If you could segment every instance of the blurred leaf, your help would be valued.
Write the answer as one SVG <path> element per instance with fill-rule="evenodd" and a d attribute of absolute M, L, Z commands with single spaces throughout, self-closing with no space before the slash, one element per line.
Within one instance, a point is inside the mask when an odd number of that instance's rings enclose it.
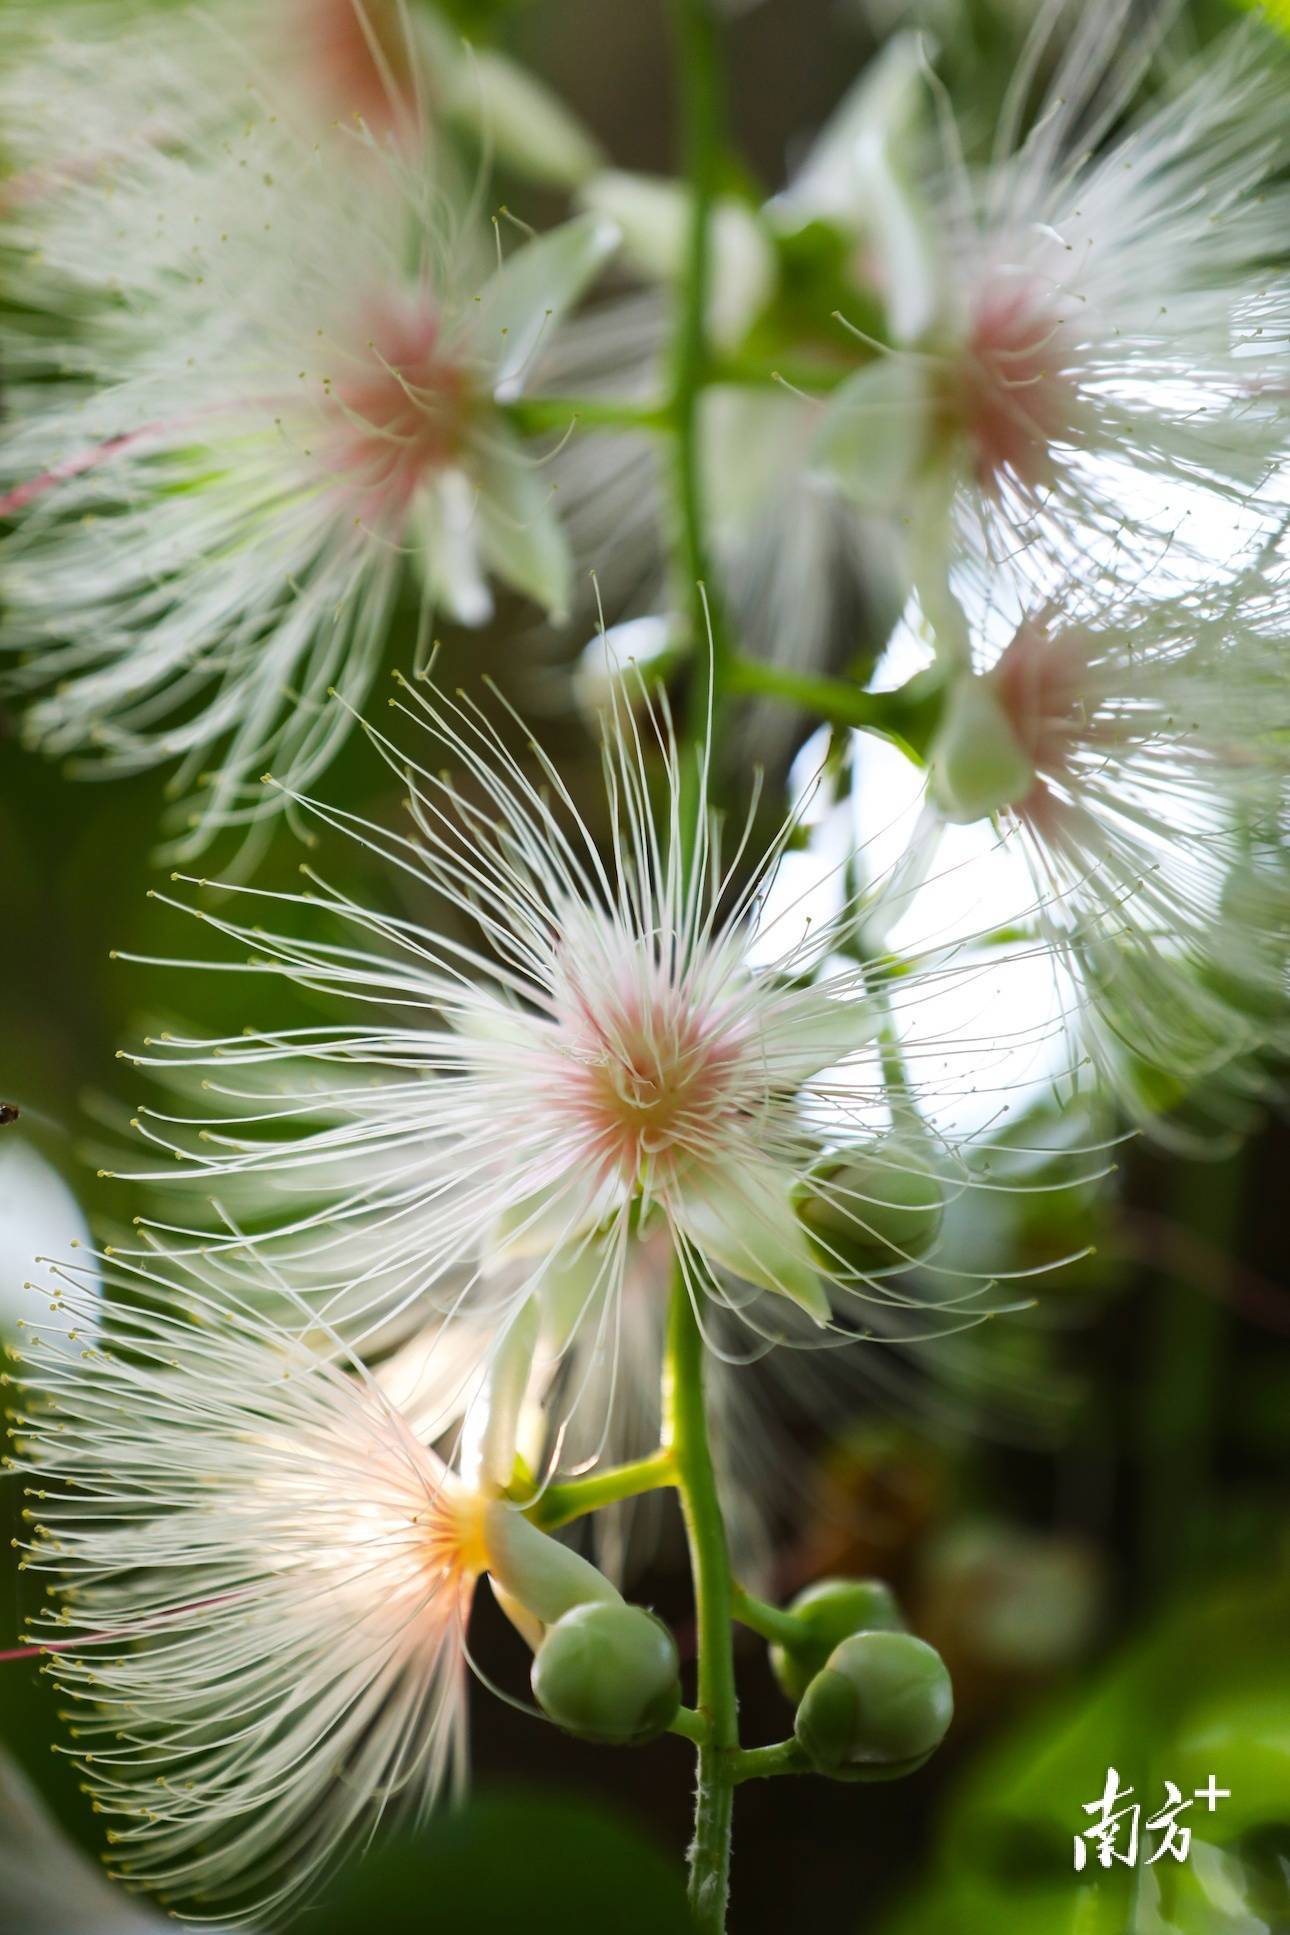
<path fill-rule="evenodd" d="M 1208 1602 L 1188 1602 L 1079 1695 L 1029 1721 L 971 1768 L 949 1808 L 937 1863 L 927 1884 L 883 1927 L 883 1935 L 940 1935 L 945 1929 L 1005 1929 L 1013 1935 L 1244 1935 L 1288 1925 L 1258 1920 L 1257 1902 L 1279 1886 L 1281 1915 L 1290 1911 L 1283 1857 L 1290 1814 L 1290 1653 L 1286 1646 L 1290 1586 L 1231 1588 Z M 1145 1867 L 1145 1847 L 1135 1868 L 1073 1870 L 1073 1837 L 1089 1821 L 1083 1807 L 1100 1796 L 1108 1767 L 1114 1765 L 1146 1817 L 1164 1804 L 1166 1779 L 1190 1797 L 1212 1775 L 1230 1794 L 1211 1812 L 1199 1801 L 1181 1818 L 1194 1831 L 1189 1860 Z"/>
<path fill-rule="evenodd" d="M 421 1836 L 400 1841 L 349 1866 L 309 1918 L 313 1935 L 351 1935 L 360 1928 L 379 1930 L 381 1935 L 426 1935 L 426 1930 L 469 1931 L 476 1935 L 598 1935 L 689 1935 L 691 1928 L 679 1871 L 628 1825 L 580 1798 L 553 1798 L 537 1792 L 519 1791 L 478 1799 L 458 1813 L 438 1821 Z"/>

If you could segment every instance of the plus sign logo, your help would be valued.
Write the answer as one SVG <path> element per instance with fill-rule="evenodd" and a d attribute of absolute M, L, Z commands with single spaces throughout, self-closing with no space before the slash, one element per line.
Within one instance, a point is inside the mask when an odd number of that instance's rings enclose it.
<path fill-rule="evenodd" d="M 1084 1871 L 1091 1858 L 1105 1870 L 1117 1863 L 1127 1867 L 1152 1866 L 1166 1857 L 1185 1863 L 1190 1849 L 1192 1828 L 1183 1818 L 1196 1802 L 1203 1802 L 1210 1815 L 1215 1812 L 1219 1801 L 1230 1798 L 1231 1790 L 1219 1786 L 1214 1775 L 1207 1775 L 1206 1784 L 1186 1798 L 1172 1781 L 1164 1780 L 1165 1802 L 1143 1821 L 1143 1804 L 1134 1800 L 1134 1788 L 1122 1785 L 1118 1771 L 1112 1766 L 1107 1773 L 1101 1798 L 1084 1804 L 1084 1812 L 1092 1817 L 1090 1825 L 1075 1833 L 1073 1845 L 1074 1871 Z"/>

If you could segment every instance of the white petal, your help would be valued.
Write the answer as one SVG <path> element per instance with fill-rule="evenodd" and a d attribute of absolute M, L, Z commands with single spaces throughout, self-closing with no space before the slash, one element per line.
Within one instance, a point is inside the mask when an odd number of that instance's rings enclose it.
<path fill-rule="evenodd" d="M 63 1833 L 19 1768 L 6 1754 L 0 1754 L 0 1925 L 25 1935 L 76 1935 L 76 1931 L 92 1931 L 94 1935 L 163 1935 L 171 1925 L 160 1913 L 132 1901 L 125 1891 L 112 1887 L 95 1866 Z"/>
<path fill-rule="evenodd" d="M 621 232 L 625 257 L 646 277 L 674 282 L 683 272 L 689 249 L 691 201 L 686 187 L 671 180 L 626 171 L 609 170 L 596 175 L 581 191 L 582 204 L 612 220 Z M 712 232 L 713 259 L 707 321 L 711 333 L 718 342 L 731 345 L 741 339 L 773 293 L 776 277 L 775 251 L 758 213 L 742 201 L 725 197 L 716 204 Z"/>
<path fill-rule="evenodd" d="M 535 600 L 557 622 L 567 615 L 572 589 L 573 559 L 556 511 L 556 503 L 548 471 L 534 465 L 519 443 L 495 430 L 490 433 L 490 451 L 478 464 L 480 543 L 489 568 L 505 582 Z"/>
<path fill-rule="evenodd" d="M 736 533 L 754 524 L 767 506 L 785 497 L 799 479 L 811 446 L 816 407 L 785 390 L 717 385 L 705 390 L 701 404 L 702 457 L 709 501 L 721 526 Z"/>
<path fill-rule="evenodd" d="M 433 598 L 459 623 L 471 626 L 483 624 L 492 615 L 493 601 L 481 567 L 480 554 L 481 529 L 475 486 L 462 471 L 444 473 L 432 486 L 417 493 L 409 515 L 408 541 L 414 550 L 424 582 Z"/>
<path fill-rule="evenodd" d="M 773 1082 L 789 1084 L 804 1082 L 824 1070 L 833 1067 L 874 1041 L 884 1023 L 881 1009 L 872 1002 L 837 998 L 815 990 L 784 997 L 778 1006 L 773 1033 L 768 1034 L 766 1049 L 769 1073 Z"/>
<path fill-rule="evenodd" d="M 539 1307 L 537 1299 L 530 1296 L 507 1324 L 492 1353 L 482 1393 L 471 1406 L 463 1422 L 461 1446 L 461 1472 L 473 1489 L 504 1490 L 514 1475 L 519 1422 L 527 1390 L 539 1328 Z"/>
<path fill-rule="evenodd" d="M 491 49 L 477 49 L 457 67 L 450 105 L 454 111 L 476 120 L 500 163 L 553 186 L 570 188 L 589 176 L 600 163 L 600 151 L 593 138 L 552 91 L 506 57 Z"/>
<path fill-rule="evenodd" d="M 925 365 L 913 358 L 895 354 L 880 356 L 843 384 L 827 404 L 812 446 L 812 466 L 836 484 L 850 500 L 867 513 L 890 513 L 908 502 L 926 453 L 932 429 L 933 398 Z"/>
<path fill-rule="evenodd" d="M 548 1256 L 574 1241 L 601 1218 L 601 1206 L 595 1192 L 565 1175 L 550 1185 L 537 1190 L 501 1210 L 480 1240 L 486 1269 L 494 1271 L 517 1259 Z"/>
<path fill-rule="evenodd" d="M 774 1165 L 751 1163 L 739 1167 L 707 1170 L 687 1184 L 675 1217 L 683 1232 L 711 1262 L 752 1283 L 789 1298 L 823 1326 L 831 1317 L 829 1302 L 803 1230 L 791 1204 L 784 1177 Z"/>
<path fill-rule="evenodd" d="M 475 337 L 485 356 L 494 361 L 494 394 L 503 401 L 519 394 L 537 348 L 558 320 L 581 296 L 619 243 L 617 229 L 601 216 L 586 213 L 518 248 L 503 262 L 481 290 L 475 320 Z"/>

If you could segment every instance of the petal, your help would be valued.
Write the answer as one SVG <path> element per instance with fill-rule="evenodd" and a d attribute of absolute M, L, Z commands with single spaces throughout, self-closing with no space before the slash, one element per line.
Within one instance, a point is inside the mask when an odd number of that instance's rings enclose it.
<path fill-rule="evenodd" d="M 513 251 L 481 289 L 473 332 L 487 357 L 495 359 L 494 394 L 502 401 L 518 395 L 538 346 L 559 319 L 578 300 L 617 246 L 618 230 L 601 216 L 588 213 L 577 217 Z"/>
<path fill-rule="evenodd" d="M 835 997 L 816 990 L 804 990 L 781 998 L 774 1026 L 767 1030 L 764 1052 L 771 1081 L 778 1085 L 796 1085 L 838 1064 L 874 1042 L 883 1025 L 882 1009 L 871 1000 Z"/>
<path fill-rule="evenodd" d="M 0 1148 L 0 1338 L 11 1333 L 19 1323 L 39 1318 L 46 1346 L 54 1346 L 78 1358 L 98 1326 L 89 1313 L 102 1297 L 97 1275 L 82 1266 L 73 1271 L 76 1284 L 75 1311 L 63 1307 L 62 1284 L 46 1259 L 67 1259 L 70 1252 L 92 1253 L 92 1242 L 85 1216 L 67 1183 L 33 1146 L 6 1127 Z"/>
<path fill-rule="evenodd" d="M 598 167 L 601 153 L 594 139 L 552 91 L 506 57 L 491 49 L 473 49 L 469 58 L 457 64 L 449 107 L 457 115 L 475 122 L 503 165 L 538 181 L 565 188 L 576 186 Z"/>
<path fill-rule="evenodd" d="M 601 1219 L 603 1213 L 598 1193 L 567 1174 L 547 1185 L 534 1190 L 501 1209 L 480 1239 L 486 1272 L 492 1272 L 517 1259 L 549 1256 L 574 1243 L 578 1236 Z M 533 1274 L 535 1288 L 540 1283 L 545 1271 L 535 1267 Z"/>
<path fill-rule="evenodd" d="M 705 390 L 701 404 L 701 438 L 707 497 L 721 526 L 736 533 L 754 524 L 767 505 L 783 498 L 799 480 L 811 445 L 815 406 L 785 390 L 719 385 Z"/>
<path fill-rule="evenodd" d="M 624 253 L 640 273 L 660 281 L 675 281 L 683 272 L 689 249 L 691 202 L 687 189 L 675 181 L 627 171 L 607 170 L 595 176 L 582 190 L 581 201 L 613 222 L 622 233 Z M 777 280 L 774 249 L 759 215 L 746 203 L 727 196 L 716 204 L 712 234 L 713 261 L 707 319 L 711 333 L 720 344 L 739 342 L 770 298 Z"/>
<path fill-rule="evenodd" d="M 474 485 L 463 472 L 456 470 L 443 473 L 431 487 L 419 491 L 409 511 L 408 542 L 417 558 L 422 578 L 432 598 L 462 625 L 476 626 L 485 623 L 492 613 L 493 601 L 480 564 L 481 528 Z"/>
<path fill-rule="evenodd" d="M 543 1352 L 553 1361 L 564 1354 L 588 1313 L 602 1305 L 605 1291 L 613 1286 L 621 1271 L 614 1268 L 612 1253 L 603 1242 L 588 1237 L 580 1247 L 568 1249 L 553 1257 L 541 1284 Z"/>
<path fill-rule="evenodd" d="M 478 462 L 480 545 L 490 569 L 513 588 L 532 598 L 557 622 L 567 614 L 572 592 L 573 559 L 556 512 L 554 492 L 547 472 L 537 466 L 511 435 L 496 428 L 490 431 L 489 450 Z"/>
<path fill-rule="evenodd" d="M 520 1419 L 528 1387 L 539 1330 L 539 1303 L 530 1295 L 507 1322 L 492 1351 L 482 1392 L 469 1409 L 463 1423 L 460 1454 L 462 1472 L 474 1489 L 498 1491 L 508 1486 L 514 1474 Z"/>
<path fill-rule="evenodd" d="M 763 1288 L 787 1297 L 823 1326 L 831 1320 L 830 1304 L 804 1232 L 792 1206 L 786 1177 L 772 1163 L 751 1163 L 706 1170 L 687 1184 L 674 1214 L 679 1228 L 709 1262 Z"/>
<path fill-rule="evenodd" d="M 856 506 L 868 513 L 891 512 L 909 499 L 928 448 L 932 426 L 933 401 L 927 369 L 921 361 L 897 353 L 878 357 L 840 387 L 827 404 L 812 444 L 812 466 L 835 483 Z"/>

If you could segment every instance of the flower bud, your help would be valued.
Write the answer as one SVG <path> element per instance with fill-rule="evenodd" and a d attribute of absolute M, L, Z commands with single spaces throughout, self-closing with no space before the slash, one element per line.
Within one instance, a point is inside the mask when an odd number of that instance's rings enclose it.
<path fill-rule="evenodd" d="M 799 1743 L 819 1770 L 840 1778 L 891 1777 L 915 1769 L 943 1739 L 954 1711 L 951 1681 L 940 1655 L 922 1640 L 904 1632 L 868 1631 L 852 1635 L 835 1648 L 823 1670 L 813 1679 L 799 1705 L 794 1730 Z"/>
<path fill-rule="evenodd" d="M 790 1648 L 776 1643 L 770 1650 L 771 1665 L 779 1685 L 789 1699 L 799 1703 L 812 1680 L 822 1671 L 835 1648 L 852 1634 L 873 1630 L 902 1630 L 904 1623 L 891 1590 L 879 1580 L 825 1579 L 803 1590 L 787 1609 L 803 1625 L 803 1640 Z"/>
<path fill-rule="evenodd" d="M 679 1659 L 672 1635 L 659 1619 L 641 1607 L 600 1602 L 578 1606 L 551 1625 L 534 1659 L 530 1678 L 534 1695 L 547 1716 L 569 1733 L 607 1744 L 636 1744 L 665 1731 L 680 1705 Z"/>
<path fill-rule="evenodd" d="M 820 1170 L 798 1210 L 825 1268 L 835 1271 L 842 1265 L 864 1274 L 897 1268 L 928 1253 L 938 1237 L 943 1216 L 944 1196 L 940 1179 L 933 1173 L 930 1147 L 917 1136 L 899 1131 Z"/>
<path fill-rule="evenodd" d="M 1037 775 L 988 679 L 972 676 L 961 678 L 948 697 L 944 719 L 930 754 L 931 792 L 943 817 L 956 824 L 971 824 L 1027 797 Z"/>

